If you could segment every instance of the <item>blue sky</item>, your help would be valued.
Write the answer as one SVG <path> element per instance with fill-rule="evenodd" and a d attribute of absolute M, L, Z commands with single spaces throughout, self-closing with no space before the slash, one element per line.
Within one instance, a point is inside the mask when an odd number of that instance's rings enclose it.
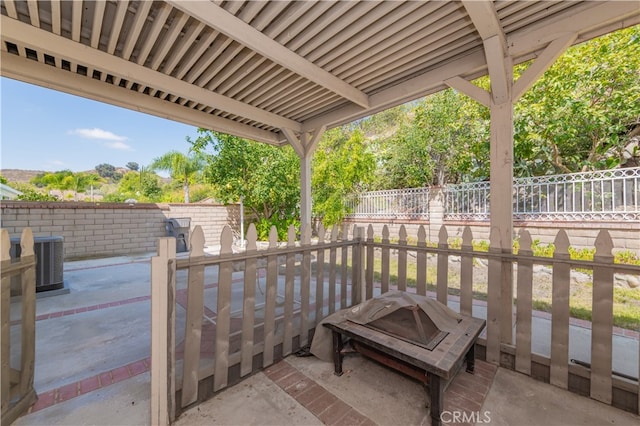
<path fill-rule="evenodd" d="M 20 169 L 54 171 L 69 169 L 75 172 L 90 170 L 99 164 L 105 163 L 122 168 L 129 162 L 136 162 L 141 166 L 146 166 L 155 158 L 172 150 L 187 152 L 189 145 L 184 138 L 188 136 L 195 140 L 197 133 L 195 127 L 48 89 L 2 77 L 0 81 L 1 109 L 1 130 L 0 135 L 1 149 L 0 165 L 2 169 Z"/>

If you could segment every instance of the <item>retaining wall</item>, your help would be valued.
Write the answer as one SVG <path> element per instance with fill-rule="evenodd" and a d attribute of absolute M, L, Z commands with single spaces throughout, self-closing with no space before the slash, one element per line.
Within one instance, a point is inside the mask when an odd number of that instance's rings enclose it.
<path fill-rule="evenodd" d="M 537 239 L 546 244 L 552 243 L 561 228 L 567 232 L 572 248 L 593 248 L 599 231 L 605 229 L 610 232 L 614 245 L 614 251 L 628 250 L 640 255 L 640 222 L 634 221 L 590 221 L 586 222 L 554 221 L 545 222 L 531 221 L 514 221 L 514 238 L 518 235 L 521 229 L 529 230 L 533 241 Z M 464 221 L 444 221 L 437 223 L 433 221 L 408 220 L 404 221 L 381 220 L 359 221 L 348 219 L 344 221 L 350 225 L 367 226 L 372 223 L 375 236 L 381 236 L 384 225 L 388 226 L 391 238 L 396 238 L 401 225 L 405 225 L 408 236 L 416 238 L 419 226 L 424 225 L 427 235 L 427 240 L 437 242 L 440 228 L 444 223 L 450 238 L 462 238 L 462 233 L 465 226 L 470 226 L 475 240 L 489 240 L 490 222 Z"/>
<path fill-rule="evenodd" d="M 0 221 L 2 228 L 7 229 L 11 237 L 19 237 L 24 227 L 30 227 L 36 237 L 55 236 L 64 236 L 64 260 L 92 257 L 122 255 L 153 252 L 157 251 L 157 239 L 166 235 L 165 222 L 168 218 L 191 218 L 191 228 L 197 225 L 202 226 L 208 244 L 218 244 L 223 226 L 227 224 L 239 230 L 239 205 L 201 204 L 133 204 L 111 203 L 2 201 Z"/>

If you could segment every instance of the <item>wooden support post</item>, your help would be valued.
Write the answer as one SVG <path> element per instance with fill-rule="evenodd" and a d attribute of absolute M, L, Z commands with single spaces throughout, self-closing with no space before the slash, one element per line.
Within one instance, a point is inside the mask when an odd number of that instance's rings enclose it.
<path fill-rule="evenodd" d="M 281 131 L 300 158 L 300 178 L 301 190 L 300 203 L 301 225 L 311 224 L 311 214 L 312 210 L 311 195 L 311 161 L 315 150 L 321 138 L 325 131 L 326 127 L 324 125 L 310 132 L 302 132 L 299 136 L 290 129 L 282 128 Z"/>
<path fill-rule="evenodd" d="M 513 106 L 510 101 L 499 105 L 492 104 L 491 109 L 490 187 L 490 214 L 491 232 L 495 230 L 498 234 L 501 253 L 511 254 L 513 241 L 512 242 L 513 224 L 512 220 L 513 204 Z M 500 300 L 501 314 L 499 319 L 501 343 L 511 344 L 513 339 L 513 268 L 510 260 L 501 263 L 500 277 L 498 281 L 489 282 L 489 286 L 496 285 L 500 286 Z"/>

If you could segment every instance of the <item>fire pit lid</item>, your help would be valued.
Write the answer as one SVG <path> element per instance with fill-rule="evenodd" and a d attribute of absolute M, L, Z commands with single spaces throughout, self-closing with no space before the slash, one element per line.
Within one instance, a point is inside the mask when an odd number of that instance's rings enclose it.
<path fill-rule="evenodd" d="M 348 320 L 364 325 L 370 323 L 386 316 L 399 309 L 412 309 L 417 308 L 423 311 L 440 331 L 447 332 L 452 332 L 456 330 L 458 323 L 462 320 L 462 316 L 445 305 L 431 298 L 427 297 L 400 291 L 391 291 L 348 309 L 345 315 Z"/>
<path fill-rule="evenodd" d="M 437 345 L 448 333 L 456 332 L 459 322 L 463 319 L 461 315 L 435 300 L 431 298 L 401 291 L 391 291 L 352 307 L 335 313 L 324 319 L 322 323 L 339 323 L 346 320 L 362 325 L 366 325 L 384 317 L 400 309 L 418 310 L 421 318 L 425 313 L 438 329 L 438 333 L 426 333 L 435 338 L 433 345 Z M 320 332 L 316 330 L 310 351 L 317 357 L 327 361 L 331 361 L 331 334 L 327 328 L 320 326 Z M 404 336 L 408 340 L 413 340 L 411 336 Z"/>

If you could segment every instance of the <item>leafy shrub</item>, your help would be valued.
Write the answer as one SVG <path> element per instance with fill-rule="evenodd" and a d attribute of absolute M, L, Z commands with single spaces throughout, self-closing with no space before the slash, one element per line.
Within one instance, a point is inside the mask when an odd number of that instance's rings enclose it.
<path fill-rule="evenodd" d="M 26 189 L 22 191 L 22 194 L 16 197 L 17 200 L 28 201 L 58 201 L 58 198 L 52 195 L 36 191 L 32 189 Z"/>
<path fill-rule="evenodd" d="M 268 219 L 262 218 L 255 224 L 257 233 L 258 239 L 262 241 L 267 241 L 269 238 L 269 234 L 272 226 L 276 227 L 279 241 L 286 241 L 287 239 L 288 229 L 290 225 L 293 225 L 297 233 L 297 237 L 299 237 L 300 223 L 298 219 L 294 218 L 285 218 L 281 219 L 276 217 L 273 217 Z"/>

